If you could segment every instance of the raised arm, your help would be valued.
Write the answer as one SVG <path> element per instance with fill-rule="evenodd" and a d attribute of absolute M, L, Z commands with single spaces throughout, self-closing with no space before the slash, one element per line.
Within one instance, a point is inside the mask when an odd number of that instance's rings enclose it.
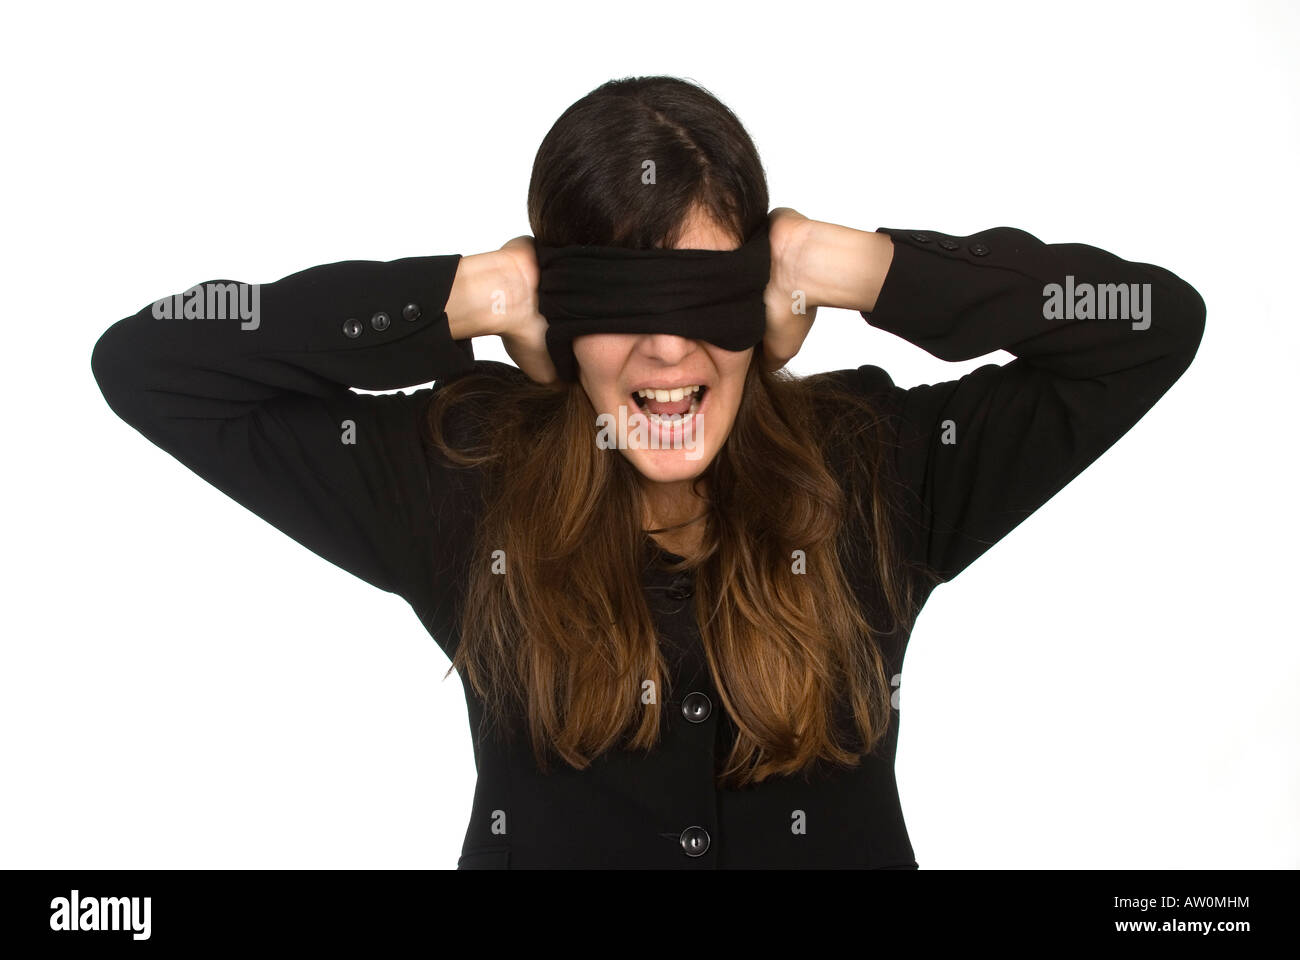
<path fill-rule="evenodd" d="M 371 584 L 414 601 L 428 591 L 428 554 L 437 512 L 459 509 L 442 501 L 454 487 L 448 465 L 430 455 L 421 442 L 422 421 L 436 386 L 409 394 L 362 395 L 348 389 L 391 390 L 455 376 L 475 369 L 470 337 L 499 330 L 487 318 L 493 288 L 508 283 L 498 254 L 449 255 L 382 261 L 348 261 L 313 267 L 258 287 L 217 280 L 196 286 L 203 300 L 184 294 L 151 304 L 112 325 L 94 344 L 92 371 L 110 407 L 128 424 L 204 479 L 312 551 Z"/>
<path fill-rule="evenodd" d="M 920 557 L 945 580 L 952 579 L 1063 487 L 1126 433 L 1182 375 L 1197 351 L 1205 327 L 1205 304 L 1195 289 L 1165 268 L 1123 259 L 1098 248 L 1076 243 L 1047 244 L 1019 228 L 999 227 L 968 236 L 885 228 L 871 233 L 815 222 L 806 252 L 810 303 L 856 309 L 874 326 L 901 337 L 943 360 L 962 361 L 1005 349 L 1017 358 L 1003 365 L 987 364 L 955 380 L 903 390 L 877 365 L 846 372 L 861 390 L 887 397 L 898 419 L 898 473 L 913 497 Z"/>

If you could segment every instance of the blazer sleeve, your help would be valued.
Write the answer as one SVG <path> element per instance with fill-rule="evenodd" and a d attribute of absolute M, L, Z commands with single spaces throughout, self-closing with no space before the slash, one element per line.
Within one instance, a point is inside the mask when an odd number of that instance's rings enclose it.
<path fill-rule="evenodd" d="M 461 256 L 455 254 L 390 261 L 347 261 L 313 267 L 260 286 L 209 280 L 120 320 L 100 336 L 90 356 L 93 374 L 110 408 L 144 436 L 208 482 L 313 552 L 374 586 L 412 599 L 425 592 L 431 518 L 452 485 L 421 447 L 420 421 L 435 387 L 407 394 L 361 395 L 349 389 L 392 390 L 468 372 L 474 367 L 471 341 L 453 341 L 444 309 Z M 242 301 L 220 292 L 241 287 Z"/>
<path fill-rule="evenodd" d="M 911 505 L 916 556 L 943 581 L 951 580 L 1072 480 L 1126 433 L 1187 370 L 1203 335 L 1206 310 L 1199 292 L 1166 268 L 1126 260 L 1095 247 L 1076 243 L 1047 244 L 1019 228 L 999 227 L 969 236 L 881 228 L 894 241 L 893 259 L 873 311 L 861 314 L 871 325 L 901 337 L 945 361 L 963 361 L 1004 349 L 1016 358 L 1004 364 L 986 364 L 956 380 L 901 389 L 877 366 L 858 367 L 857 376 L 886 387 L 897 421 L 896 468 Z"/>

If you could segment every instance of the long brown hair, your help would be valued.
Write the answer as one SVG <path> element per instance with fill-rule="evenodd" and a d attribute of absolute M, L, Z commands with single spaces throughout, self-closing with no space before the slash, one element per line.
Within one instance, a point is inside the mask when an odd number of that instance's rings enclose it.
<path fill-rule="evenodd" d="M 696 622 L 709 670 L 737 736 L 718 781 L 731 787 L 810 770 L 821 761 L 851 766 L 882 737 L 889 722 L 890 690 L 881 638 L 909 628 L 915 612 L 913 583 L 898 557 L 895 498 L 886 466 L 889 434 L 878 410 L 825 374 L 802 378 L 762 371 L 762 345 L 755 348 L 733 429 L 705 470 L 703 549 L 677 566 L 694 570 Z M 594 443 L 596 413 L 580 383 L 551 384 L 473 374 L 439 385 L 428 418 L 429 439 L 449 462 L 480 471 L 482 503 L 452 664 L 485 702 L 485 720 L 512 734 L 511 718 L 525 724 L 540 768 L 554 755 L 579 770 L 610 748 L 647 749 L 659 739 L 669 676 L 642 583 L 646 543 L 640 474 L 621 452 Z M 734 114 L 705 89 L 674 77 L 611 80 L 568 108 L 544 138 L 535 161 L 527 203 L 536 242 L 672 247 L 691 211 L 701 208 L 740 238 L 749 238 L 768 216 L 768 192 L 757 150 Z M 845 574 L 855 566 L 870 571 L 872 583 L 853 585 Z M 462 440 L 453 444 L 444 421 L 452 411 Z M 645 159 L 655 161 L 655 185 L 642 183 Z M 640 693 L 648 679 L 660 694 L 645 704 Z M 849 464 L 849 475 L 837 477 L 831 463 Z M 852 719 L 847 735 L 837 719 Z M 505 576 L 493 571 L 504 556 Z"/>

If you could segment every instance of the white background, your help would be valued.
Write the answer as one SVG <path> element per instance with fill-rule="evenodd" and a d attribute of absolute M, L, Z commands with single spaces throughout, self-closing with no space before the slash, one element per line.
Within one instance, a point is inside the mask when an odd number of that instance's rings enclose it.
<path fill-rule="evenodd" d="M 523 203 L 536 146 L 565 107 L 612 77 L 666 73 L 699 81 L 735 110 L 760 148 L 775 204 L 866 230 L 886 226 L 964 234 L 1010 224 L 1050 242 L 1082 242 L 1175 271 L 1204 295 L 1208 329 L 1191 370 L 1111 451 L 951 584 L 939 587 L 920 617 L 905 662 L 898 772 L 906 819 L 921 868 L 1300 867 L 1295 534 L 1296 192 L 1300 16 L 1292 3 L 878 3 L 402 4 L 39 5 L 7 8 L 0 68 L 4 75 L 5 418 L 3 632 L 0 660 L 0 866 L 25 868 L 455 867 L 475 779 L 461 684 L 408 606 L 317 557 L 211 487 L 113 416 L 90 375 L 91 346 L 110 323 L 212 276 L 264 283 L 317 263 L 491 250 L 529 229 Z M 954 378 L 993 358 L 949 365 L 843 311 L 822 311 L 794 372 L 879 363 L 903 386 Z M 480 358 L 507 359 L 497 343 L 477 343 Z"/>

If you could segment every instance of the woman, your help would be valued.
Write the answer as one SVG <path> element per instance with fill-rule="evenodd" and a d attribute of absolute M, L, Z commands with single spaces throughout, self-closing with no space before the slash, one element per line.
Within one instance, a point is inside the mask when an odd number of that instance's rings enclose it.
<path fill-rule="evenodd" d="M 899 716 L 892 698 L 912 624 L 934 585 L 953 578 L 1125 434 L 1188 367 L 1202 336 L 1205 307 L 1196 291 L 1169 271 L 1079 244 L 1048 244 L 1006 226 L 963 237 L 904 230 L 863 231 L 808 219 L 784 207 L 771 212 L 759 155 L 736 117 L 704 89 L 670 77 L 611 81 L 569 107 L 537 154 L 527 203 L 533 232 L 489 253 L 319 265 L 260 288 L 256 318 L 160 317 L 152 305 L 110 327 L 94 348 L 93 371 L 110 406 L 132 426 L 216 486 L 319 555 L 409 602 L 464 680 L 479 777 L 459 867 L 917 867 L 893 780 Z M 955 381 L 903 389 L 872 364 L 797 379 L 780 370 L 804 340 L 819 306 L 845 308 L 949 362 L 1008 349 L 1015 361 L 983 366 Z M 618 416 L 671 443 L 592 442 Z M 473 339 L 499 335 L 518 367 L 473 359 Z M 708 291 L 737 281 L 737 300 L 710 310 Z M 704 307 L 673 301 L 676 269 Z M 408 394 L 360 395 L 348 389 L 392 390 L 434 380 L 434 386 Z M 583 323 L 582 303 L 600 303 L 604 319 Z M 657 313 L 641 297 L 653 294 L 675 306 Z"/>

